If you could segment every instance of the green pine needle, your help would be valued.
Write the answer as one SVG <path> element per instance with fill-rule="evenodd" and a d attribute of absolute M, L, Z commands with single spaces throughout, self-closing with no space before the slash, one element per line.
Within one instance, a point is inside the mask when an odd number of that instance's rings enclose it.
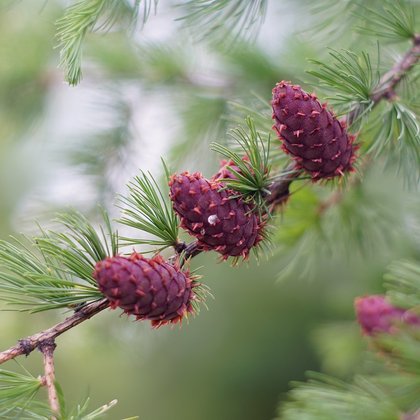
<path fill-rule="evenodd" d="M 118 252 L 118 234 L 112 231 L 111 223 L 109 217 L 106 212 L 102 210 L 104 225 L 99 227 L 100 233 L 97 232 L 88 219 L 78 212 L 74 211 L 57 215 L 57 221 L 65 227 L 67 231 L 63 233 L 52 232 L 44 233 L 44 236 L 37 238 L 37 242 L 42 252 L 59 261 L 70 271 L 72 275 L 84 280 L 93 285 L 97 283 L 92 279 L 92 273 L 93 267 L 96 263 L 110 256 L 115 256 Z"/>
<path fill-rule="evenodd" d="M 0 415 L 2 419 L 31 419 L 46 420 L 50 419 L 52 415 L 50 407 L 46 404 L 34 399 L 40 389 L 44 387 L 40 377 L 34 377 L 25 369 L 25 374 L 18 373 L 1 369 L 0 372 Z M 88 396 L 83 402 L 67 413 L 65 407 L 61 406 L 61 418 L 71 420 L 95 420 L 100 418 L 118 403 L 116 399 L 90 412 L 89 409 L 90 398 Z M 60 385 L 56 384 L 57 390 L 62 398 Z M 134 416 L 132 419 L 138 418 Z"/>
<path fill-rule="evenodd" d="M 270 193 L 268 188 L 271 181 L 269 178 L 271 168 L 269 163 L 270 141 L 270 135 L 265 143 L 257 130 L 253 121 L 249 116 L 245 119 L 249 132 L 247 132 L 241 127 L 231 130 L 230 135 L 238 145 L 243 154 L 241 155 L 227 147 L 217 143 L 212 143 L 211 148 L 233 162 L 233 165 L 239 168 L 239 172 L 229 165 L 229 170 L 235 175 L 236 179 L 223 179 L 221 180 L 227 187 L 239 192 L 245 199 L 253 201 L 259 209 L 265 209 L 265 196 Z M 245 156 L 249 161 L 242 160 Z"/>
<path fill-rule="evenodd" d="M 385 155 L 388 165 L 397 165 L 398 172 L 402 173 L 407 183 L 411 185 L 416 184 L 420 179 L 420 124 L 415 113 L 402 103 L 396 102 L 392 102 L 380 107 L 373 117 L 369 128 L 366 132 L 371 132 L 372 141 L 367 151 L 374 154 L 376 156 Z"/>
<path fill-rule="evenodd" d="M 158 184 L 152 175 L 141 171 L 140 175 L 134 178 L 134 180 L 128 184 L 129 196 L 120 198 L 120 207 L 124 216 L 118 222 L 136 229 L 143 233 L 143 237 L 123 237 L 124 242 L 131 245 L 144 244 L 160 247 L 161 250 L 171 246 L 176 246 L 178 242 L 179 221 L 167 198 L 169 194 L 163 194 Z M 169 172 L 163 160 L 166 177 L 169 178 Z M 144 237 L 144 233 L 154 236 L 154 238 Z"/>
<path fill-rule="evenodd" d="M 228 103 L 229 107 L 226 117 L 230 127 L 236 127 L 241 124 L 247 116 L 251 117 L 258 132 L 263 137 L 269 137 L 272 132 L 272 126 L 271 121 L 272 109 L 266 98 L 263 97 L 252 91 L 252 97 L 249 103 L 245 104 L 241 102 L 237 102 L 231 101 Z M 270 148 L 271 174 L 274 170 L 282 172 L 290 157 L 279 147 Z M 241 152 L 241 148 L 235 140 L 228 139 L 228 147 L 235 152 Z"/>
<path fill-rule="evenodd" d="M 357 27 L 362 34 L 372 35 L 376 37 L 381 37 L 396 42 L 413 38 L 416 32 L 416 22 L 415 18 L 416 14 L 414 7 L 410 7 L 406 2 L 398 0 L 386 0 L 384 6 L 379 9 L 375 10 L 371 8 L 363 7 L 363 14 L 357 13 L 358 16 L 363 18 L 366 22 L 365 26 Z"/>
<path fill-rule="evenodd" d="M 77 405 L 66 417 L 70 420 L 94 420 L 98 419 L 103 418 L 104 414 L 114 407 L 118 402 L 117 400 L 113 400 L 106 404 L 90 412 L 88 412 L 90 400 L 88 396 L 82 403 Z M 137 418 L 136 416 L 131 419 Z"/>
<path fill-rule="evenodd" d="M 280 407 L 280 419 L 287 420 L 297 419 L 314 420 L 340 419 L 355 420 L 365 419 L 374 420 L 393 420 L 399 418 L 400 410 L 390 399 L 386 392 L 365 377 L 356 377 L 353 384 L 347 384 L 337 379 L 331 378 L 325 375 L 309 372 L 310 379 L 307 383 L 295 384 L 295 388 L 289 393 L 291 400 Z"/>
<path fill-rule="evenodd" d="M 231 46 L 239 37 L 252 38 L 257 32 L 264 20 L 267 8 L 267 0 L 254 0 L 250 1 L 236 0 L 190 0 L 178 5 L 185 10 L 185 14 L 180 20 L 184 21 L 185 26 L 191 27 L 194 32 L 198 35 L 200 39 L 212 40 L 218 43 Z"/>
<path fill-rule="evenodd" d="M 29 374 L 29 372 L 22 374 L 1 369 L 0 372 L 0 417 L 3 419 L 15 419 L 22 418 L 29 419 L 34 418 L 47 420 L 46 419 L 50 418 L 51 412 L 48 406 L 34 399 L 39 389 L 43 387 L 40 379 Z"/>
<path fill-rule="evenodd" d="M 273 230 L 273 226 L 266 224 L 263 229 L 259 232 L 262 238 L 262 239 L 256 246 L 252 247 L 251 251 L 257 262 L 257 264 L 261 262 L 262 255 L 267 260 L 273 256 L 273 245 L 272 240 Z"/>
<path fill-rule="evenodd" d="M 112 232 L 109 217 L 103 211 L 104 227 L 100 227 L 99 235 L 85 217 L 76 212 L 68 212 L 58 216 L 57 220 L 66 228 L 66 233 L 60 233 L 41 230 L 41 235 L 35 238 L 12 239 L 10 242 L 0 241 L 0 299 L 6 303 L 11 310 L 36 312 L 60 308 L 73 308 L 80 304 L 102 298 L 101 294 L 92 275 L 96 262 L 118 253 L 117 234 Z"/>
<path fill-rule="evenodd" d="M 251 118 L 256 128 L 260 134 L 268 136 L 272 129 L 270 124 L 272 112 L 272 108 L 265 98 L 262 97 L 253 92 L 251 100 L 247 105 L 242 102 L 228 101 L 229 109 L 226 117 L 229 123 L 234 127 L 241 125 L 246 118 Z"/>
<path fill-rule="evenodd" d="M 347 42 L 349 38 L 349 33 L 353 28 L 358 19 L 355 12 L 365 4 L 367 0 L 300 0 L 299 2 L 293 1 L 289 1 L 294 7 L 298 4 L 301 8 L 301 13 L 310 18 L 305 22 L 302 23 L 303 27 L 302 30 L 309 34 L 312 40 L 319 41 L 330 43 L 332 39 L 336 42 Z M 369 0 L 369 4 L 373 7 L 380 7 L 384 0 Z"/>
<path fill-rule="evenodd" d="M 398 333 L 393 335 L 389 334 L 382 334 L 374 338 L 376 344 L 384 351 L 384 355 L 392 364 L 395 368 L 398 367 L 399 371 L 401 372 L 412 374 L 417 380 L 417 404 L 420 403 L 419 395 L 420 389 L 420 382 L 419 378 L 420 374 L 420 360 L 418 356 L 420 351 L 420 335 L 418 331 L 418 328 L 407 325 L 398 325 Z"/>
<path fill-rule="evenodd" d="M 408 309 L 415 307 L 420 308 L 420 264 L 416 261 L 404 260 L 394 262 L 389 266 L 387 274 L 385 276 L 385 286 L 387 290 L 387 294 L 395 305 L 399 307 L 404 307 Z"/>
<path fill-rule="evenodd" d="M 193 276 L 193 280 L 195 284 L 194 292 L 196 299 L 191 302 L 193 309 L 193 315 L 196 316 L 200 313 L 201 307 L 204 306 L 207 310 L 206 300 L 209 298 L 214 298 L 211 292 L 209 287 L 205 284 L 198 281 L 201 276 Z"/>
<path fill-rule="evenodd" d="M 140 1 L 136 0 L 134 6 L 130 6 L 127 2 L 120 0 L 78 0 L 66 9 L 64 16 L 57 21 L 57 36 L 59 40 L 59 44 L 61 60 L 60 63 L 61 67 L 65 69 L 66 75 L 65 77 L 70 85 L 76 85 L 80 82 L 82 75 L 81 65 L 83 44 L 87 34 L 95 30 L 107 30 L 113 26 L 120 20 L 128 17 L 131 25 L 136 21 L 139 10 L 139 5 Z M 143 0 L 143 23 L 150 13 L 152 1 L 156 6 L 157 0 Z"/>
<path fill-rule="evenodd" d="M 321 210 L 325 197 L 321 189 L 312 188 L 292 189 L 289 202 L 283 213 L 282 222 L 275 231 L 273 241 L 276 246 L 276 258 L 279 263 L 279 279 L 283 280 L 292 277 L 304 279 L 313 279 L 317 274 L 320 263 L 327 264 L 331 261 L 340 261 L 343 256 L 368 258 L 373 257 L 379 252 L 389 252 L 391 244 L 395 243 L 404 232 L 403 223 L 399 216 L 401 209 L 399 201 L 395 201 L 396 196 L 401 199 L 401 195 L 394 195 L 390 199 L 388 190 L 380 189 L 369 178 L 365 178 L 364 182 L 346 190 L 340 202 L 329 207 L 325 210 Z M 300 264 L 303 259 L 305 264 Z"/>
<path fill-rule="evenodd" d="M 371 109 L 373 105 L 371 98 L 373 92 L 379 81 L 379 71 L 374 71 L 369 54 L 365 52 L 358 55 L 351 51 L 345 51 L 342 52 L 331 50 L 329 54 L 333 60 L 331 64 L 322 61 L 314 60 L 309 61 L 318 66 L 318 70 L 312 70 L 307 72 L 320 80 L 320 84 L 325 87 L 328 92 L 334 95 L 327 97 L 336 108 L 336 111 L 340 114 L 346 114 L 350 112 L 355 112 L 358 116 L 363 115 Z"/>

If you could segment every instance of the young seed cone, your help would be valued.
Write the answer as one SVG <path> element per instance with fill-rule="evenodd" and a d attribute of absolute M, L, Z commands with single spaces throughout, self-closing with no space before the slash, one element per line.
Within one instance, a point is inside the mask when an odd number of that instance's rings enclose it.
<path fill-rule="evenodd" d="M 205 179 L 200 173 L 192 173 L 185 172 L 178 175 L 173 175 L 169 183 L 170 189 L 170 195 L 174 209 L 181 219 L 181 226 L 198 239 L 199 246 L 205 250 L 214 250 L 221 254 L 224 260 L 230 256 L 246 258 L 251 250 L 261 239 L 260 231 L 263 225 L 251 207 L 240 198 L 235 198 L 237 193 L 223 188 L 221 183 Z"/>
<path fill-rule="evenodd" d="M 220 161 L 220 166 L 218 172 L 212 176 L 211 181 L 221 182 L 222 179 L 231 179 L 236 180 L 237 178 L 236 174 L 231 170 L 233 170 L 240 174 L 242 174 L 241 169 L 235 164 L 233 160 L 226 160 L 224 159 Z M 249 157 L 245 156 L 241 158 L 244 162 L 249 163 Z"/>
<path fill-rule="evenodd" d="M 165 262 L 159 255 L 149 259 L 135 252 L 128 257 L 118 256 L 110 257 L 96 264 L 93 275 L 97 282 L 100 290 L 108 299 L 112 309 L 119 307 L 128 315 L 134 315 L 137 320 L 150 320 L 154 328 L 165 324 L 180 322 L 188 313 L 193 312 L 192 301 L 197 297 L 193 291 L 194 283 L 187 273 L 181 271 L 178 267 Z"/>
<path fill-rule="evenodd" d="M 393 306 L 387 299 L 386 296 L 380 295 L 370 295 L 356 298 L 354 303 L 355 307 L 356 316 L 364 334 L 369 335 L 373 335 L 377 333 L 391 333 L 397 330 L 397 324 L 401 323 L 420 326 L 420 317 L 406 309 Z"/>
<path fill-rule="evenodd" d="M 308 94 L 297 85 L 293 85 L 288 82 L 283 81 L 276 84 L 273 90 L 272 106 L 274 123 L 273 127 L 276 131 L 282 143 L 283 150 L 295 158 L 297 169 L 303 169 L 310 174 L 313 180 L 328 179 L 338 176 L 342 176 L 345 172 L 352 171 L 355 154 L 354 136 L 347 133 L 344 123 L 337 120 L 333 113 L 327 109 L 326 104 L 321 105 L 314 94 Z"/>

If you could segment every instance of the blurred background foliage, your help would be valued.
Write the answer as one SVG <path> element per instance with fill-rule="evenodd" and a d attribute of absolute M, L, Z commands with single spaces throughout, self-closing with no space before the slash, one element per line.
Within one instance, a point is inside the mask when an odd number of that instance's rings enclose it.
<path fill-rule="evenodd" d="M 208 176 L 216 171 L 219 157 L 208 149 L 211 141 L 227 141 L 226 131 L 251 112 L 260 130 L 271 132 L 269 103 L 272 88 L 278 80 L 290 80 L 327 97 L 331 92 L 316 88 L 316 79 L 304 71 L 314 67 L 307 60 L 329 61 L 327 48 L 365 50 L 378 57 L 377 38 L 366 35 L 368 25 L 363 1 L 252 1 L 259 31 L 251 32 L 249 20 L 234 24 L 234 10 L 211 20 L 199 11 L 203 1 L 161 2 L 154 15 L 154 2 L 147 2 L 151 8 L 146 25 L 127 26 L 125 13 L 109 33 L 99 30 L 86 36 L 82 60 L 83 80 L 76 88 L 65 85 L 57 47 L 56 24 L 68 2 L 56 0 L 2 1 L 0 8 L 0 230 L 2 239 L 14 232 L 32 232 L 36 220 L 49 221 L 52 211 L 73 206 L 95 219 L 98 201 L 116 217 L 120 216 L 114 205 L 116 194 L 126 192 L 124 185 L 142 169 L 161 175 L 160 156 L 164 156 L 174 170 L 199 170 Z M 312 187 L 301 180 L 293 192 L 288 206 L 276 221 L 273 254 L 258 265 L 253 261 L 234 269 L 218 262 L 214 255 L 201 255 L 193 260 L 215 297 L 201 313 L 182 328 L 151 330 L 150 325 L 132 322 L 109 310 L 58 339 L 57 377 L 71 405 L 90 393 L 93 408 L 116 398 L 120 402 L 108 415 L 114 419 L 137 415 L 143 420 L 190 419 L 250 420 L 273 418 L 292 380 L 302 380 L 306 370 L 319 370 L 345 379 L 357 372 L 365 347 L 353 317 L 353 299 L 357 295 L 382 292 L 383 275 L 389 262 L 404 257 L 419 258 L 419 188 L 405 189 L 404 176 L 390 163 L 379 157 L 365 172 L 363 182 L 352 189 L 339 206 L 317 211 L 331 190 L 330 186 Z M 61 317 L 63 313 L 22 314 L 3 311 L 1 326 L 2 345 L 5 349 L 19 338 L 49 326 Z M 379 71 L 386 71 L 408 47 L 407 41 L 381 46 Z M 40 371 L 40 355 L 21 362 L 36 376 Z M 418 69 L 401 89 L 410 91 L 409 83 L 418 84 Z M 384 13 L 380 1 L 370 1 L 369 6 L 379 14 Z M 273 140 L 274 155 L 283 164 L 277 141 Z M 418 96 L 412 100 L 412 110 L 418 111 Z M 364 29 L 355 33 L 354 25 Z"/>

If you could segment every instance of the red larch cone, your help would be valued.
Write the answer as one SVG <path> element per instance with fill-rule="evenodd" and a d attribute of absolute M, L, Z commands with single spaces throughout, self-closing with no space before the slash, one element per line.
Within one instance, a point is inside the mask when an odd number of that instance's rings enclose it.
<path fill-rule="evenodd" d="M 170 187 L 170 195 L 174 209 L 181 219 L 181 226 L 198 239 L 199 246 L 205 250 L 214 250 L 220 253 L 224 258 L 241 256 L 246 258 L 251 250 L 261 239 L 260 231 L 262 228 L 262 224 L 250 205 L 246 203 L 240 198 L 234 198 L 238 194 L 230 190 L 222 189 L 223 185 L 218 182 L 205 179 L 200 173 L 192 173 L 185 172 L 178 175 L 173 175 L 169 183 Z"/>
<path fill-rule="evenodd" d="M 357 319 L 365 335 L 373 335 L 377 333 L 391 333 L 397 329 L 396 324 L 401 323 L 420 326 L 420 317 L 407 309 L 396 307 L 387 300 L 386 296 L 380 295 L 372 295 L 355 298 L 355 304 L 354 302 Z"/>
<path fill-rule="evenodd" d="M 219 170 L 216 174 L 212 176 L 211 180 L 214 181 L 220 181 L 223 179 L 237 179 L 237 178 L 236 174 L 232 172 L 232 169 L 238 173 L 241 174 L 241 170 L 240 169 L 233 161 L 234 160 L 226 160 L 224 159 L 220 161 L 220 166 Z M 245 156 L 241 158 L 245 162 L 249 162 L 249 160 L 248 156 Z"/>
<path fill-rule="evenodd" d="M 288 82 L 283 81 L 276 84 L 273 91 L 272 107 L 273 111 L 274 127 L 282 143 L 283 150 L 293 156 L 299 169 L 303 169 L 311 175 L 313 180 L 327 179 L 342 175 L 346 172 L 353 169 L 352 165 L 355 159 L 355 152 L 357 148 L 354 144 L 355 137 L 346 131 L 345 123 L 339 121 L 331 111 L 327 109 L 326 104 L 321 105 L 314 94 L 308 94 L 297 85 L 293 85 Z"/>
<path fill-rule="evenodd" d="M 149 259 L 135 252 L 128 257 L 118 256 L 110 257 L 96 264 L 93 275 L 97 282 L 100 290 L 108 299 L 112 309 L 119 307 L 123 309 L 126 314 L 135 316 L 137 320 L 151 320 L 153 328 L 166 324 L 180 322 L 184 316 L 193 311 L 192 302 L 195 298 L 194 283 L 187 272 L 182 272 L 179 267 L 166 263 L 160 255 Z"/>

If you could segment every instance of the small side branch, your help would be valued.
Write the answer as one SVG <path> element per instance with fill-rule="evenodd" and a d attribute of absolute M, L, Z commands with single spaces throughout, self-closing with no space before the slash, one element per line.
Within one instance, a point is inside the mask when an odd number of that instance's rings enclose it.
<path fill-rule="evenodd" d="M 54 360 L 53 356 L 56 345 L 54 339 L 48 339 L 43 341 L 38 345 L 38 349 L 40 350 L 43 355 L 44 369 L 44 379 L 48 394 L 48 398 L 51 410 L 53 414 L 52 419 L 56 420 L 60 413 L 60 408 L 57 391 L 55 384 L 55 373 Z"/>
<path fill-rule="evenodd" d="M 61 334 L 85 321 L 108 307 L 109 303 L 107 299 L 101 299 L 103 300 L 93 302 L 86 305 L 63 321 L 46 330 L 18 341 L 18 344 L 0 353 L 0 364 L 17 357 L 21 355 L 28 355 L 40 345 L 40 344 L 49 340 L 53 340 Z"/>
<path fill-rule="evenodd" d="M 290 193 L 289 188 L 292 182 L 298 178 L 304 172 L 295 168 L 295 164 L 293 163 L 284 171 L 285 175 L 278 180 L 272 183 L 269 188 L 270 194 L 266 196 L 265 200 L 271 211 L 272 211 L 278 206 L 285 203 L 288 198 Z"/>
<path fill-rule="evenodd" d="M 198 244 L 198 243 L 199 242 L 195 241 L 186 246 L 184 250 L 185 260 L 187 260 L 196 256 L 202 252 L 203 251 Z"/>

